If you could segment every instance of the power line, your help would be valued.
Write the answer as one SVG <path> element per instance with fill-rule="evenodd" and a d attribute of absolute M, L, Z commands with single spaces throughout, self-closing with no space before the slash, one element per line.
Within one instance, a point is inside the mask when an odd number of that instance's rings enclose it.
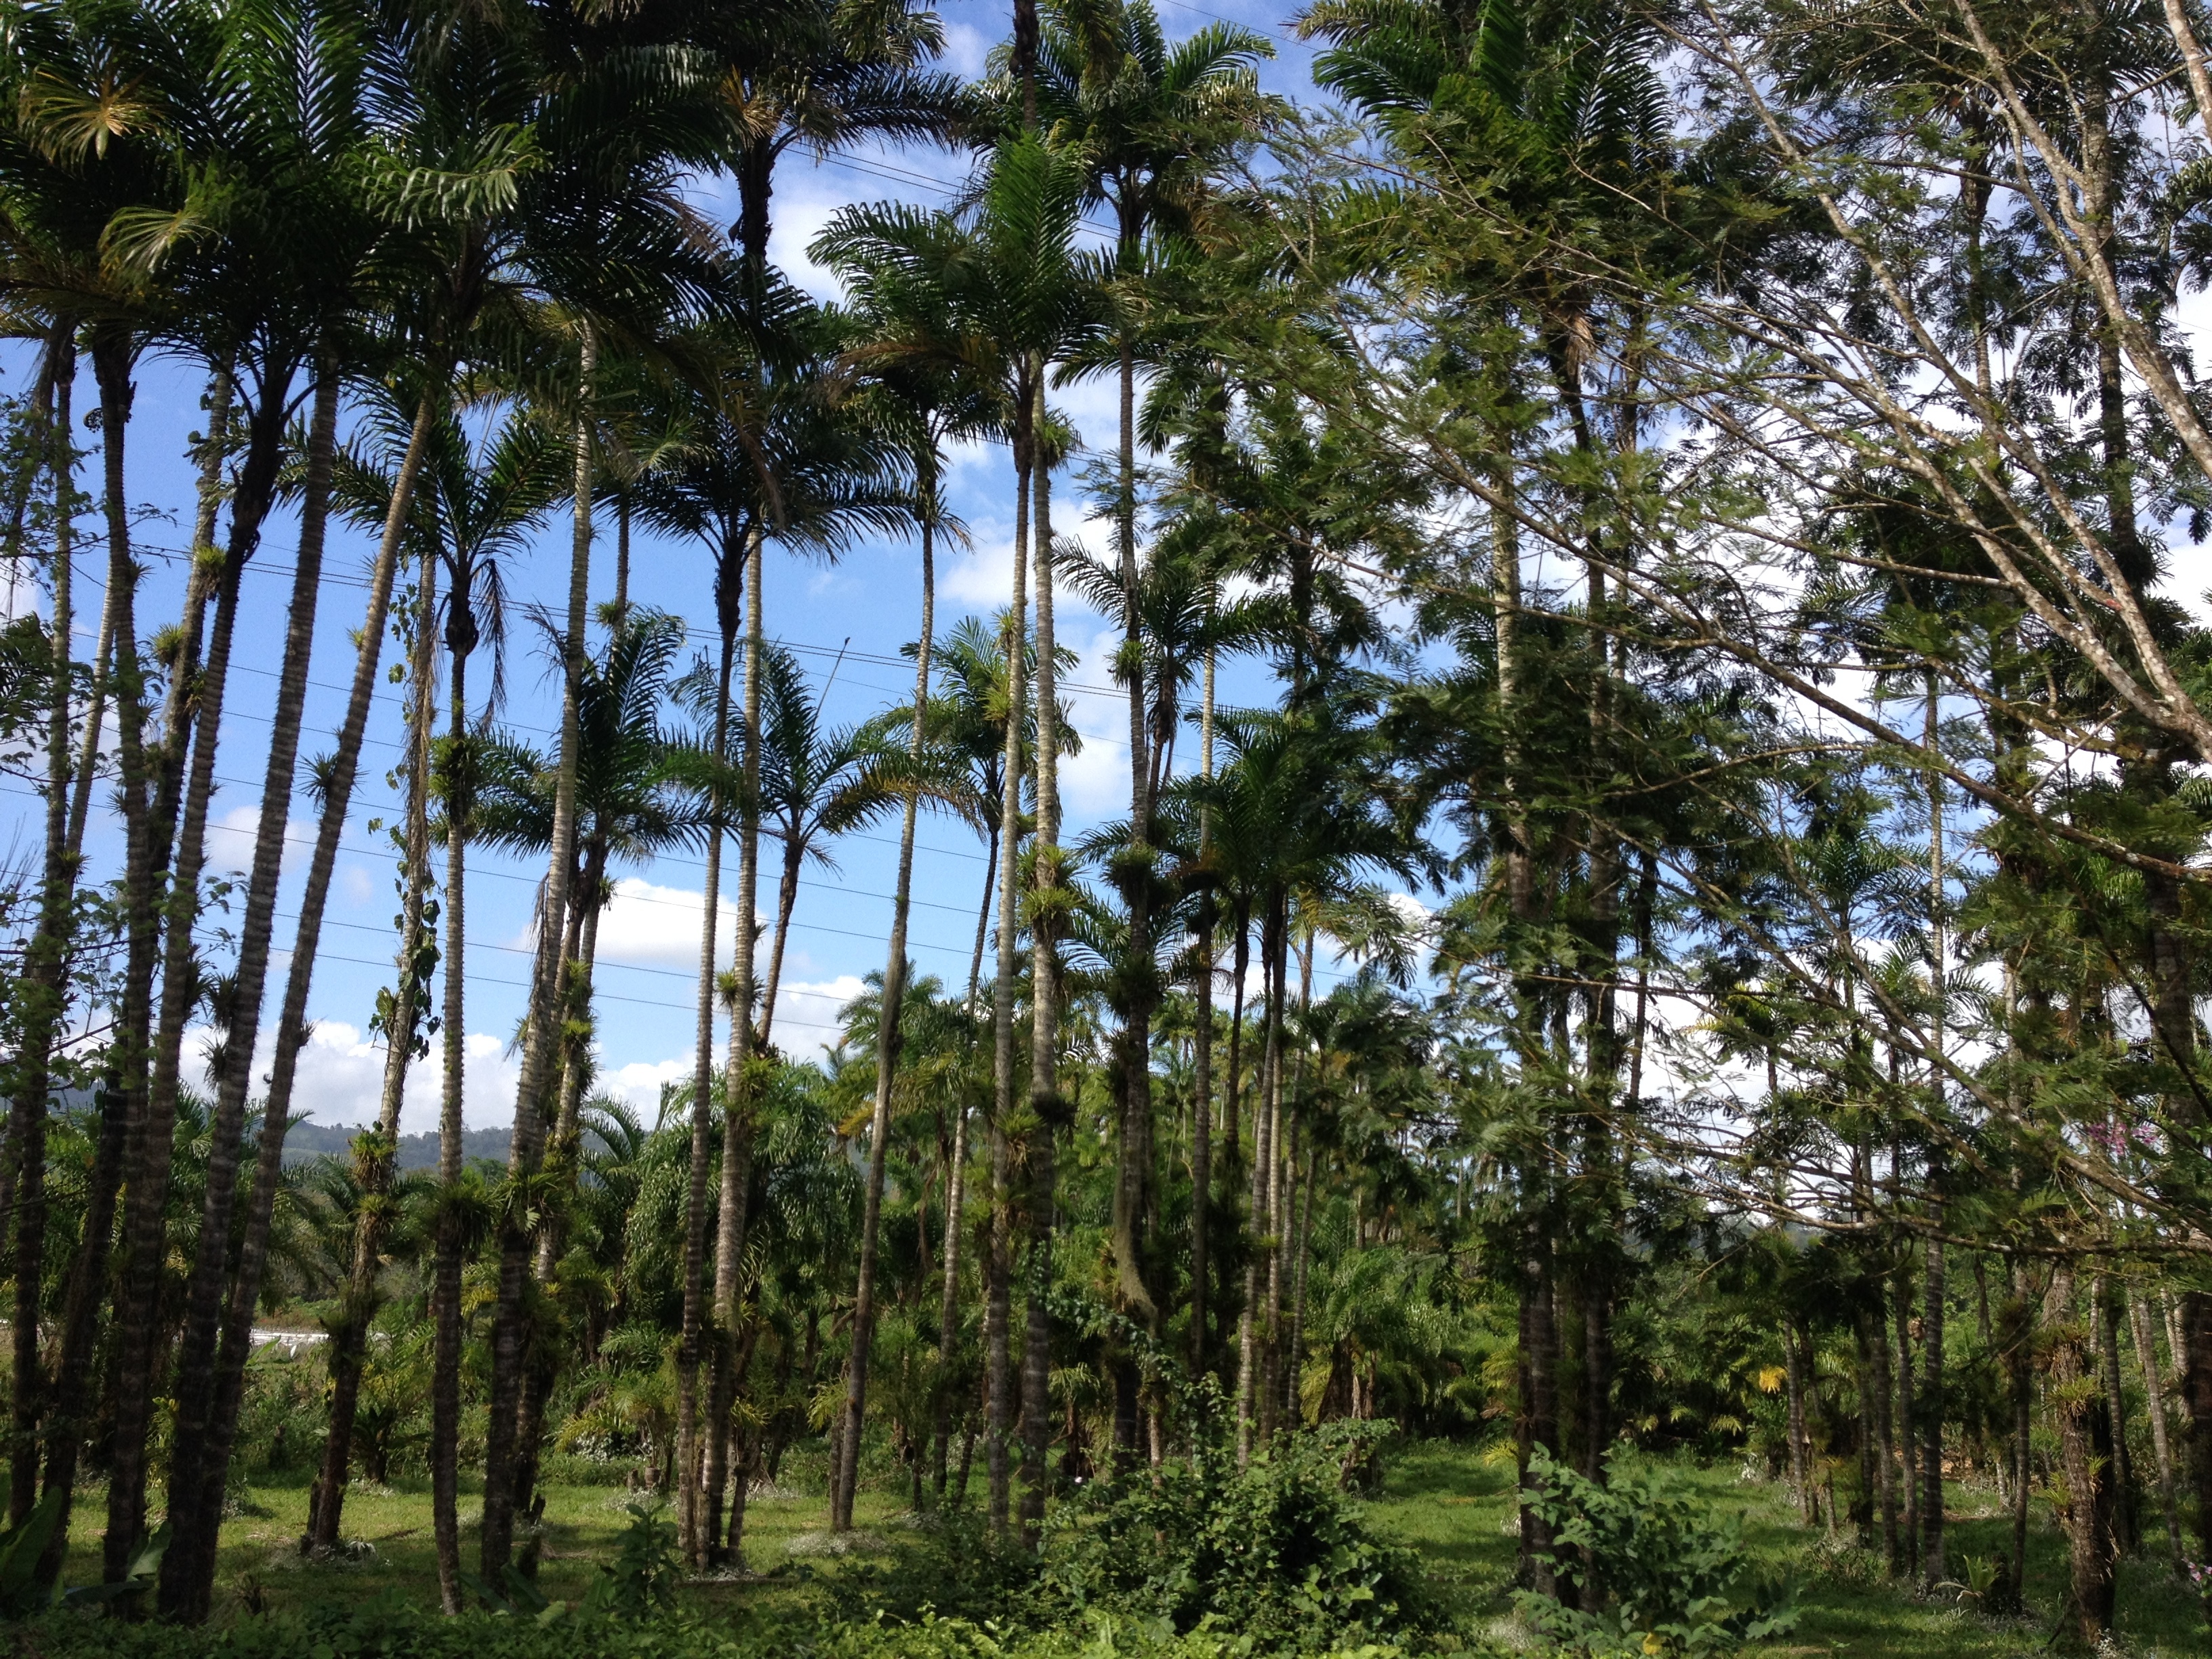
<path fill-rule="evenodd" d="M 911 658 L 859 651 L 777 636 L 767 643 L 803 654 L 834 658 L 842 653 L 849 661 L 896 667 L 911 667 Z M 1122 688 L 1097 686 L 1062 679 L 1056 682 L 1060 690 L 1109 698 L 1126 705 L 1128 692 Z M 150 544 L 137 544 L 133 551 L 149 553 L 171 562 L 189 562 L 187 551 Z M 681 625 L 688 641 L 718 643 L 719 635 L 678 616 L 672 618 Z M 256 560 L 248 563 L 246 570 L 275 575 L 295 574 L 295 566 Z M 363 579 L 325 573 L 322 580 L 325 585 L 343 586 L 367 591 L 370 584 Z M 551 737 L 556 728 L 508 721 L 514 728 Z M 311 679 L 306 683 L 317 689 L 349 694 L 350 687 Z M 902 698 L 910 695 L 906 689 L 874 686 L 864 682 L 848 682 Z M 278 678 L 278 672 L 233 663 L 250 672 Z M 374 694 L 385 701 L 401 702 L 397 693 Z M 808 670 L 819 678 L 820 671 Z"/>

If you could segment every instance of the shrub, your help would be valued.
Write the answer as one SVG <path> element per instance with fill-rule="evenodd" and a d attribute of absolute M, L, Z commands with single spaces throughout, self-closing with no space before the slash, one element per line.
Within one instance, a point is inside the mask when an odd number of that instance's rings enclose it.
<path fill-rule="evenodd" d="M 1344 1425 L 1286 1438 L 1242 1472 L 1226 1447 L 1208 1447 L 1189 1462 L 1175 1462 L 1121 1480 L 1100 1483 L 1087 1504 L 1074 1507 L 1047 1554 L 1044 1580 L 1069 1610 L 1097 1609 L 1162 1620 L 1184 1634 L 1213 1620 L 1267 1647 L 1314 1648 L 1424 1632 L 1436 1623 L 1414 1553 L 1379 1538 L 1366 1524 L 1361 1504 L 1342 1489 L 1343 1472 L 1387 1425 Z"/>
<path fill-rule="evenodd" d="M 1741 1540 L 1741 1516 L 1716 1514 L 1678 1471 L 1617 1451 L 1607 1459 L 1606 1482 L 1592 1482 L 1537 1449 L 1531 1462 L 1526 1501 L 1549 1524 L 1556 1547 L 1549 1559 L 1561 1580 L 1577 1589 L 1580 1607 L 1525 1590 L 1516 1599 L 1524 1617 L 1562 1650 L 1603 1659 L 1630 1656 L 1710 1654 L 1788 1632 L 1796 1618 L 1789 1586 L 1759 1579 Z"/>
<path fill-rule="evenodd" d="M 1175 1638 L 1233 1631 L 1248 1651 L 1319 1651 L 1338 1646 L 1419 1637 L 1438 1626 L 1438 1611 L 1424 1589 L 1418 1556 L 1377 1536 L 1365 1523 L 1362 1504 L 1342 1489 L 1343 1472 L 1387 1426 L 1363 1423 L 1291 1437 L 1241 1472 L 1230 1449 L 1209 1444 L 1195 1456 L 1089 1485 L 1055 1512 L 1041 1554 L 994 1541 L 971 1516 L 939 1516 L 924 1539 L 887 1562 L 844 1569 L 824 1586 L 848 1622 L 875 1613 L 910 1620 L 932 1613 L 1036 1632 L 1066 1628 L 1155 1629 Z"/>

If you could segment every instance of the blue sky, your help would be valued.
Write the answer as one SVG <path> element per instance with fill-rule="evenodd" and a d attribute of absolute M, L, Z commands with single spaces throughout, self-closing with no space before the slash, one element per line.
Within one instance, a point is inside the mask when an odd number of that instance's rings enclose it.
<path fill-rule="evenodd" d="M 395 816 L 400 687 L 380 686 L 308 1005 L 318 1031 L 302 1060 L 297 1111 L 328 1124 L 372 1118 L 385 1056 L 365 1034 L 377 987 L 389 981 L 396 896 L 387 840 L 368 823 Z M 599 1031 L 603 1080 L 648 1107 L 664 1079 L 689 1075 L 702 871 L 693 855 L 616 871 L 619 896 L 600 924 Z M 866 542 L 831 568 L 770 550 L 763 586 L 769 633 L 796 651 L 836 723 L 860 721 L 911 692 L 900 650 L 915 638 L 920 560 L 909 538 Z M 776 1034 L 793 1054 L 832 1039 L 838 1007 L 884 960 L 898 828 L 892 818 L 836 845 L 838 869 L 806 872 L 787 951 Z M 219 870 L 243 867 L 250 857 L 296 538 L 294 521 L 273 518 L 244 584 L 235 667 L 218 756 L 212 860 Z M 469 1122 L 489 1125 L 511 1120 L 514 1066 L 505 1049 L 523 1008 L 532 899 L 544 866 L 476 852 L 469 896 Z M 129 498 L 156 510 L 137 531 L 146 573 L 137 601 L 142 638 L 178 614 L 193 482 L 184 449 L 201 416 L 202 372 L 186 362 L 150 359 L 140 367 L 128 458 Z M 944 153 L 868 151 L 818 164 L 803 153 L 787 161 L 775 182 L 774 256 L 795 282 L 830 298 L 831 280 L 805 260 L 805 246 L 840 206 L 887 197 L 941 205 L 965 163 Z M 1082 658 L 1066 688 L 1085 749 L 1062 772 L 1071 830 L 1116 813 L 1127 790 L 1126 711 L 1105 665 L 1111 643 L 1103 621 L 1064 593 L 1059 605 L 1060 637 Z M 976 445 L 953 456 L 947 490 L 973 545 L 939 554 L 939 628 L 1003 604 L 1011 575 L 1012 472 L 1001 449 Z M 965 981 L 984 878 L 983 848 L 963 826 L 939 818 L 921 826 L 910 949 L 921 969 L 954 984 Z M 334 526 L 322 585 L 303 755 L 328 748 L 343 708 L 374 541 L 368 531 Z M 703 623 L 710 617 L 708 559 L 702 547 L 640 532 L 634 543 L 632 599 Z M 1163 21 L 1177 36 L 1223 15 L 1251 24 L 1283 44 L 1263 76 L 1272 90 L 1310 98 L 1310 50 L 1290 40 L 1277 12 L 1229 0 L 1207 11 L 1161 0 Z M 530 628 L 514 629 L 507 723 L 550 744 L 559 688 Z M 266 1024 L 273 1026 L 314 818 L 305 797 L 295 798 Z M 974 76 L 1007 25 L 1002 8 L 953 0 L 943 6 L 949 69 Z M 557 605 L 564 596 L 568 526 L 559 520 L 511 569 L 517 599 Z M 1059 394 L 1086 442 L 1104 448 L 1114 436 L 1114 392 L 1104 381 Z M 0 781 L 0 817 L 19 859 L 40 845 L 39 805 L 25 784 Z M 96 547 L 79 557 L 81 652 L 89 653 L 105 564 Z M 406 1094 L 405 1128 L 434 1126 L 438 1082 L 434 1065 L 416 1066 Z M 1225 673 L 1224 702 L 1267 697 L 1265 671 L 1249 664 Z M 1059 526 L 1103 550 L 1101 526 L 1070 526 L 1079 501 L 1065 479 L 1054 498 Z M 89 847 L 98 871 L 112 872 L 120 836 L 112 821 L 95 823 Z M 604 523 L 594 559 L 593 601 L 611 591 L 613 526 Z M 732 220 L 727 185 L 702 179 L 701 202 Z M 21 350 L 5 359 L 10 391 L 21 388 L 29 361 Z M 764 854 L 763 909 L 772 905 L 773 860 Z M 88 458 L 79 487 L 95 487 L 97 459 Z M 93 397 L 88 374 L 77 390 L 80 413 Z"/>

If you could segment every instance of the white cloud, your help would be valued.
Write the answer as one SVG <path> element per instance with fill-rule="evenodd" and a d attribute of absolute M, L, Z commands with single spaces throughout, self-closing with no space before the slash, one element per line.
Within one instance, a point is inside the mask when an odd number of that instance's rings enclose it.
<path fill-rule="evenodd" d="M 1074 816 L 1109 816 L 1127 811 L 1130 785 L 1127 700 L 1088 690 L 1063 692 L 1061 699 L 1084 744 L 1077 756 L 1062 757 L 1059 773 L 1065 811 Z M 1058 630 L 1061 643 L 1078 651 L 1079 665 L 1062 678 L 1086 687 L 1112 688 L 1112 662 L 1122 642 L 1119 630 L 1103 627 L 1079 633 L 1067 628 Z"/>
<path fill-rule="evenodd" d="M 940 595 L 947 599 L 975 606 L 988 617 L 1007 606 L 1011 598 L 1013 549 L 1010 526 L 985 523 L 970 523 L 975 543 L 972 551 L 939 561 L 939 575 Z"/>
<path fill-rule="evenodd" d="M 597 955 L 605 962 L 691 967 L 696 966 L 704 917 L 704 891 L 661 885 L 633 876 L 616 882 L 613 900 L 599 921 Z M 726 962 L 735 930 L 735 908 L 726 895 L 720 901 L 717 929 L 718 957 Z M 514 942 L 526 946 L 533 942 L 526 935 Z"/>
<path fill-rule="evenodd" d="M 688 1084 L 695 1073 L 695 1059 L 690 1055 L 653 1062 L 634 1062 L 601 1073 L 597 1084 L 606 1091 L 622 1096 L 649 1115 L 657 1111 L 663 1085 L 670 1083 Z"/>
<path fill-rule="evenodd" d="M 353 1127 L 374 1123 L 380 1109 L 387 1057 L 385 1047 L 345 1021 L 319 1021 L 298 1058 L 291 1115 L 327 1126 Z M 520 1057 L 509 1057 L 501 1039 L 472 1032 L 466 1037 L 462 1108 L 465 1124 L 474 1128 L 512 1121 Z M 403 1134 L 434 1130 L 438 1127 L 444 1084 L 441 1046 L 434 1043 L 430 1056 L 410 1063 L 402 1098 L 401 1127 Z M 204 1056 L 212 1032 L 204 1028 L 187 1033 L 185 1053 L 198 1059 L 200 1087 L 213 1093 L 204 1070 Z M 259 1095 L 272 1063 L 274 1033 L 264 1034 L 256 1058 L 252 1093 Z"/>
<path fill-rule="evenodd" d="M 835 1045 L 842 1031 L 838 1018 L 841 1009 L 868 988 L 860 975 L 847 973 L 825 981 L 785 981 L 779 988 L 779 1001 L 771 1036 L 781 1039 L 778 1046 L 793 1057 L 806 1057 L 817 1045 L 824 1049 Z"/>

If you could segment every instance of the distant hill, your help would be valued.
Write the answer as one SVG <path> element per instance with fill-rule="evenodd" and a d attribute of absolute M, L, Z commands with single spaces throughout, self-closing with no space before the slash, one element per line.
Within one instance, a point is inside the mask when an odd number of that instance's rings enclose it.
<path fill-rule="evenodd" d="M 349 1157 L 351 1139 L 362 1132 L 361 1126 L 332 1126 L 302 1121 L 289 1126 L 283 1158 L 288 1164 L 305 1163 L 323 1156 Z M 510 1134 L 505 1128 L 488 1127 L 464 1131 L 464 1158 L 504 1162 L 508 1155 Z M 398 1164 L 403 1171 L 434 1168 L 438 1161 L 439 1137 L 434 1131 L 404 1136 L 398 1140 Z"/>

